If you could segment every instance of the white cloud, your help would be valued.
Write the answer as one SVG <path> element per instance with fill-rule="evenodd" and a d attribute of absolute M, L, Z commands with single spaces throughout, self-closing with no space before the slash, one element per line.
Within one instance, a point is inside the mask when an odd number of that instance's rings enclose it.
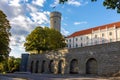
<path fill-rule="evenodd" d="M 20 54 L 25 52 L 24 45 L 25 37 L 21 35 L 22 36 L 16 36 L 18 35 L 14 36 L 16 35 L 10 37 L 11 40 L 10 45 L 10 46 L 12 50 L 10 54 L 10 56 L 14 56 L 13 55 L 16 57 L 20 57 L 22 55 Z"/>
<path fill-rule="evenodd" d="M 41 24 L 45 23 L 45 24 L 49 23 L 48 17 L 46 16 L 46 12 L 36 12 L 34 13 L 30 13 L 30 14 L 32 18 L 31 19 L 37 24 Z"/>
<path fill-rule="evenodd" d="M 19 4 L 21 0 L 8 0 L 9 5 L 13 6 L 18 7 L 21 5 Z"/>
<path fill-rule="evenodd" d="M 49 5 L 51 6 L 49 7 L 55 7 L 59 4 L 59 0 L 54 0 L 54 3 Z"/>
<path fill-rule="evenodd" d="M 25 41 L 25 37 L 37 26 L 42 25 L 48 24 L 49 22 L 49 16 L 50 12 L 48 11 L 43 11 L 42 7 L 45 5 L 43 5 L 45 1 L 46 0 L 32 0 L 32 2 L 30 3 L 28 3 L 28 0 L 0 0 L 0 9 L 6 14 L 9 21 L 10 21 L 11 27 L 11 31 L 12 35 L 10 39 L 11 39 L 10 46 L 12 50 L 10 54 L 11 55 L 15 54 L 14 55 L 19 53 L 19 54 L 23 52 L 25 52 L 24 46 L 23 45 Z M 68 31 L 63 28 L 61 28 L 61 31 L 63 35 L 68 35 L 69 33 Z M 26 4 L 21 3 L 21 1 L 26 2 Z M 57 2 L 53 3 L 57 5 L 58 4 L 57 0 L 56 1 Z M 68 24 L 63 24 L 66 25 Z"/>
<path fill-rule="evenodd" d="M 25 37 L 21 35 L 21 36 L 18 37 L 16 34 L 15 36 L 11 36 L 10 38 L 11 42 L 10 45 L 12 46 L 16 46 L 23 47 L 23 44 L 25 40 Z"/>
<path fill-rule="evenodd" d="M 67 24 L 65 23 L 62 25 L 67 26 Z"/>
<path fill-rule="evenodd" d="M 30 4 L 26 4 L 28 12 L 29 11 L 30 12 L 35 12 L 39 10 L 35 7 L 35 6 Z"/>
<path fill-rule="evenodd" d="M 83 22 L 74 22 L 74 26 L 75 25 L 87 24 L 87 22 L 85 21 L 81 21 Z"/>
<path fill-rule="evenodd" d="M 28 27 L 25 20 L 26 20 L 25 16 L 21 15 L 18 15 L 18 16 L 12 19 L 11 19 L 10 23 L 13 25 L 17 25 L 17 26 L 22 25 L 20 27 L 28 28 L 26 27 Z M 20 24 L 18 24 L 18 23 L 19 23 Z"/>
<path fill-rule="evenodd" d="M 67 4 L 70 5 L 77 6 L 81 6 L 82 5 L 80 1 L 76 0 L 68 0 Z M 51 6 L 49 7 L 55 7 L 59 4 L 59 0 L 54 0 L 54 3 L 49 5 Z"/>
<path fill-rule="evenodd" d="M 0 0 L 0 10 L 1 10 L 6 14 L 9 21 L 10 21 L 11 27 L 11 31 L 12 35 L 10 39 L 11 39 L 10 46 L 12 50 L 11 53 L 12 56 L 12 53 L 16 53 L 17 55 L 16 51 L 22 51 L 18 53 L 21 53 L 23 51 L 24 53 L 24 48 L 23 44 L 25 40 L 26 34 L 27 36 L 29 32 L 30 33 L 35 27 L 39 25 L 48 24 L 49 22 L 49 17 L 48 17 L 50 13 L 49 11 L 43 11 L 42 8 L 44 5 L 43 5 L 45 1 L 46 0 L 33 0 L 31 1 L 33 2 L 29 3 L 28 4 L 28 0 Z M 23 2 L 27 2 L 26 4 L 23 4 Z"/>
<path fill-rule="evenodd" d="M 81 5 L 80 1 L 76 0 L 68 0 L 68 3 L 67 4 L 76 6 L 80 6 Z"/>
<path fill-rule="evenodd" d="M 69 35 L 69 31 L 68 31 L 63 28 L 61 28 L 61 32 L 64 36 L 68 36 Z"/>
<path fill-rule="evenodd" d="M 46 0 L 32 0 L 32 4 L 43 7 L 43 5 Z"/>

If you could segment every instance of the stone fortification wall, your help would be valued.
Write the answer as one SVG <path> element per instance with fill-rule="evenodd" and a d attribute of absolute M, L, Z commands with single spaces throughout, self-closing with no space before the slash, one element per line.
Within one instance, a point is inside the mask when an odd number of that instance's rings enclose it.
<path fill-rule="evenodd" d="M 120 64 L 119 66 L 120 62 L 120 42 L 115 42 L 113 43 L 103 44 L 99 45 L 86 47 L 71 49 L 69 51 L 70 54 L 67 54 L 66 56 L 66 60 L 69 60 L 66 62 L 70 63 L 71 60 L 75 59 L 79 60 L 78 64 L 79 68 L 79 73 L 82 74 L 86 74 L 86 64 L 89 59 L 95 59 L 97 62 L 97 74 L 100 75 L 109 75 L 114 73 L 118 71 L 120 71 Z M 69 68 L 68 66 L 66 73 L 67 71 L 68 73 L 70 69 Z"/>
<path fill-rule="evenodd" d="M 46 73 L 63 74 L 89 74 L 106 75 L 110 75 L 120 71 L 120 42 L 114 42 L 112 43 L 102 44 L 98 45 L 90 46 L 79 48 L 69 49 L 65 49 L 60 51 L 48 52 L 44 54 L 30 55 L 29 57 L 27 70 L 32 72 L 39 73 Z"/>

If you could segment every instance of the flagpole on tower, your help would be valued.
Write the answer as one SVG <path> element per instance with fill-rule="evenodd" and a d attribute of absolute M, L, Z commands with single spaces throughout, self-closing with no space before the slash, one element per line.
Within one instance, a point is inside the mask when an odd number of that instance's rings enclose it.
<path fill-rule="evenodd" d="M 53 11 L 56 11 L 56 6 L 54 6 L 52 7 Z"/>

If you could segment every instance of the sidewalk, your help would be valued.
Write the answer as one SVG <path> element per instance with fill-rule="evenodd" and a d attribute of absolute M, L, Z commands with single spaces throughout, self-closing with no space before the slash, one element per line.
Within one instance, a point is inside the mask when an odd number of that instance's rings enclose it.
<path fill-rule="evenodd" d="M 16 78 L 12 78 L 3 76 L 0 76 L 0 80 L 28 80 L 26 79 Z"/>
<path fill-rule="evenodd" d="M 4 76 L 0 76 L 0 80 L 12 80 L 14 79 L 10 78 Z"/>
<path fill-rule="evenodd" d="M 102 77 L 91 75 L 84 75 L 86 76 L 80 75 L 61 75 L 47 74 L 19 74 L 9 73 L 11 74 L 0 75 L 0 80 L 120 80 L 120 77 Z"/>

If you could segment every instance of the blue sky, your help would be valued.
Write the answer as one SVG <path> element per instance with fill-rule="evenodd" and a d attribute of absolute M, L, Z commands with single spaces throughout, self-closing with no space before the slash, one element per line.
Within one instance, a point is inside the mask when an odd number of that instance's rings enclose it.
<path fill-rule="evenodd" d="M 111 23 L 120 21 L 120 14 L 119 14 L 114 10 L 109 10 L 105 8 L 102 4 L 103 0 L 99 0 L 96 2 L 92 2 L 89 0 L 69 0 L 69 2 L 64 4 L 58 4 L 58 0 L 0 0 L 0 10 L 2 10 L 7 16 L 8 20 L 9 20 L 12 27 L 11 30 L 12 36 L 9 38 L 11 39 L 10 46 L 12 50 L 11 51 L 10 56 L 20 57 L 21 55 L 21 53 L 25 53 L 25 50 L 23 45 L 25 41 L 25 37 L 37 26 L 43 26 L 41 27 L 48 26 L 49 28 L 49 16 L 50 12 L 54 11 L 58 11 L 62 13 L 61 29 L 61 33 L 64 35 L 69 35 L 76 31 L 98 26 Z M 55 9 L 51 8 L 53 7 L 56 6 L 56 8 Z"/>

